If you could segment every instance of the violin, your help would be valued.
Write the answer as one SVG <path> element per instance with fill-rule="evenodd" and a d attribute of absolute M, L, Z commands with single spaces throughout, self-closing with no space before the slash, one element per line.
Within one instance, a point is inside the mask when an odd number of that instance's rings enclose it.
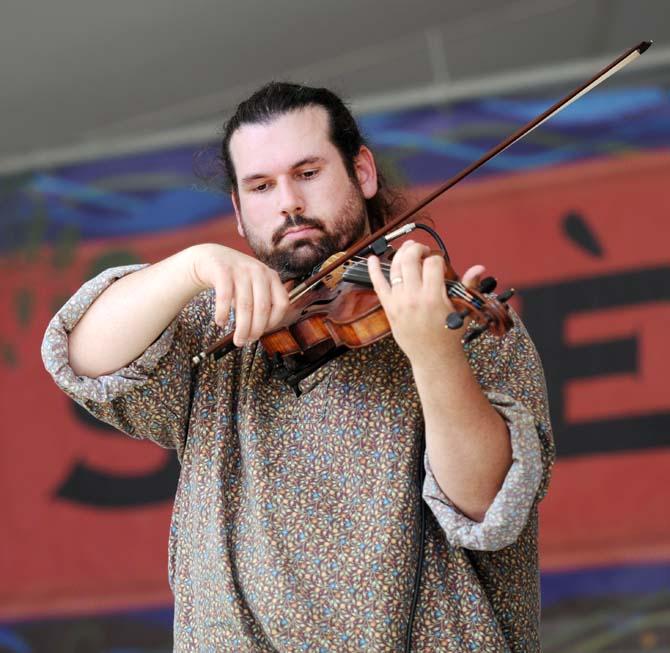
<path fill-rule="evenodd" d="M 348 350 L 368 346 L 389 335 L 391 331 L 389 322 L 371 283 L 366 258 L 357 257 L 338 267 L 324 278 L 316 289 L 303 295 L 293 303 L 281 323 L 271 332 L 261 337 L 260 341 L 266 353 L 274 362 L 274 376 L 283 380 L 299 393 L 298 383 L 322 365 Z M 445 283 L 448 296 L 456 310 L 447 317 L 447 327 L 453 329 L 461 328 L 468 316 L 478 324 L 463 337 L 464 342 L 470 342 L 487 330 L 499 336 L 507 332 L 513 325 L 506 303 L 514 291 L 509 291 L 496 298 L 484 296 L 484 292 L 492 292 L 496 281 L 490 277 L 484 280 L 478 290 L 470 289 L 459 280 L 449 262 L 445 259 Z M 388 280 L 390 266 L 388 260 L 394 252 L 390 247 L 388 252 L 380 258 L 383 273 Z M 336 254 L 323 264 L 328 265 L 342 255 Z"/>
<path fill-rule="evenodd" d="M 325 363 L 351 348 L 365 347 L 390 334 L 390 326 L 371 284 L 367 268 L 367 255 L 379 255 L 388 278 L 389 258 L 392 254 L 391 241 L 417 228 L 429 231 L 437 241 L 445 258 L 445 281 L 448 296 L 456 310 L 447 317 L 446 328 L 461 328 L 466 318 L 472 318 L 477 325 L 464 336 L 464 342 L 469 342 L 487 331 L 501 337 L 513 325 L 506 303 L 514 291 L 507 291 L 496 297 L 490 294 L 497 283 L 491 278 L 485 279 L 478 289 L 470 289 L 462 284 L 451 266 L 446 249 L 439 237 L 430 227 L 415 223 L 406 224 L 410 217 L 484 164 L 642 54 L 651 46 L 652 41 L 643 41 L 621 55 L 592 78 L 577 88 L 487 152 L 478 160 L 448 180 L 409 210 L 394 218 L 380 229 L 355 243 L 345 252 L 333 255 L 311 276 L 294 287 L 289 294 L 291 306 L 282 323 L 260 338 L 260 342 L 278 371 L 276 376 L 285 379 L 299 395 L 298 383 Z M 234 349 L 233 336 L 229 335 L 192 358 L 193 365 L 197 365 L 210 357 L 217 359 Z"/>
<path fill-rule="evenodd" d="M 299 382 L 326 363 L 349 350 L 368 346 L 389 335 L 392 330 L 377 295 L 373 290 L 366 257 L 355 257 L 322 278 L 316 288 L 300 294 L 292 302 L 281 323 L 259 339 L 266 354 L 273 362 L 273 375 L 285 381 L 300 395 Z M 486 331 L 502 337 L 513 325 L 506 303 L 513 294 L 513 289 L 497 297 L 484 295 L 495 290 L 496 281 L 491 277 L 484 279 L 478 289 L 467 288 L 458 278 L 445 253 L 437 251 L 430 254 L 445 257 L 445 284 L 448 296 L 456 310 L 448 316 L 446 326 L 451 329 L 461 328 L 468 317 L 478 324 L 464 335 L 463 342 L 470 342 Z M 216 348 L 213 354 L 216 360 L 235 347 L 230 333 Z M 391 259 L 395 251 L 390 246 L 380 258 L 383 273 L 388 281 Z M 343 255 L 339 252 L 326 260 L 322 268 L 335 262 Z"/>

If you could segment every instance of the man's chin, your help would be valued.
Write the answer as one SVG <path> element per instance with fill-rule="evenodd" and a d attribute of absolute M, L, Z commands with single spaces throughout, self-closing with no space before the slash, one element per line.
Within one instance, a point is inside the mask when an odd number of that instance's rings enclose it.
<path fill-rule="evenodd" d="M 294 243 L 290 250 L 286 252 L 284 258 L 290 268 L 302 274 L 306 274 L 310 272 L 330 255 L 323 247 L 316 244 L 312 241 L 305 240 Z"/>
<path fill-rule="evenodd" d="M 272 253 L 266 253 L 256 252 L 259 259 L 267 265 L 278 272 L 282 279 L 286 280 L 309 275 L 313 269 L 325 260 L 328 256 L 323 247 L 309 240 L 293 242 L 290 248 L 275 249 Z"/>

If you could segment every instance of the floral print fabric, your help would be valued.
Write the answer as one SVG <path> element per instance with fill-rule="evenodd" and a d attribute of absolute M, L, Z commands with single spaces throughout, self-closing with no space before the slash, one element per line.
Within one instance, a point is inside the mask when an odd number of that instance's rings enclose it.
<path fill-rule="evenodd" d="M 539 581 L 537 551 L 537 504 L 546 491 L 554 453 L 542 368 L 531 341 L 516 315 L 514 328 L 502 339 L 486 335 L 466 346 L 471 366 L 488 398 L 508 423 L 514 460 L 501 489 L 481 524 L 468 519 L 441 493 L 425 457 L 426 475 L 421 493 L 416 480 L 424 428 L 421 407 L 408 362 L 391 337 L 333 360 L 303 381 L 301 397 L 270 373 L 271 366 L 258 343 L 193 369 L 190 358 L 223 335 L 213 321 L 214 293 L 208 290 L 194 298 L 163 333 L 139 358 L 117 372 L 96 378 L 78 377 L 68 364 L 68 334 L 94 300 L 110 283 L 140 266 L 109 269 L 83 286 L 51 320 L 41 349 L 45 366 L 61 389 L 96 416 L 135 438 L 148 438 L 162 446 L 176 449 L 181 465 L 169 539 L 169 577 L 175 600 L 174 646 L 176 651 L 290 652 L 402 651 L 413 592 L 422 496 L 429 506 L 419 602 L 413 629 L 413 652 L 539 651 Z"/>

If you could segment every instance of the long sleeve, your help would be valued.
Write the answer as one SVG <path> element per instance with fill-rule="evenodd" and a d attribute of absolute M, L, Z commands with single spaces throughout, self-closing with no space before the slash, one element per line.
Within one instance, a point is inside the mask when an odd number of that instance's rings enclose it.
<path fill-rule="evenodd" d="M 426 474 L 423 490 L 423 496 L 452 545 L 474 550 L 492 551 L 501 549 L 515 542 L 522 532 L 534 507 L 546 492 L 554 457 L 554 448 L 548 410 L 545 380 L 538 354 L 519 318 L 514 314 L 514 327 L 501 340 L 488 335 L 466 347 L 473 370 L 482 388 L 492 405 L 505 420 L 509 430 L 512 453 L 512 463 L 501 487 L 481 522 L 471 520 L 456 508 L 440 488 L 432 472 L 426 455 L 424 459 Z"/>
<path fill-rule="evenodd" d="M 60 388 L 97 418 L 136 438 L 147 438 L 164 447 L 175 448 L 181 454 L 188 425 L 193 380 L 190 359 L 194 352 L 200 351 L 205 330 L 210 322 L 211 293 L 205 292 L 194 298 L 162 333 L 139 357 L 123 368 L 109 374 L 94 378 L 76 375 L 69 363 L 68 340 L 70 332 L 99 295 L 116 280 L 143 267 L 143 264 L 113 268 L 105 271 L 82 286 L 57 313 L 47 327 L 41 350 L 45 367 Z"/>

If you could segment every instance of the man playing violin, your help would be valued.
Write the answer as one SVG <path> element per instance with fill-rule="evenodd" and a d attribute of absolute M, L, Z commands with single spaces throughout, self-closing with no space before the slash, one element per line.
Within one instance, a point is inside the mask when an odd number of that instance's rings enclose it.
<path fill-rule="evenodd" d="M 221 152 L 240 234 L 247 239 L 255 258 L 220 244 L 195 245 L 153 265 L 110 269 L 84 285 L 50 322 L 42 348 L 45 365 L 61 388 L 95 415 L 131 435 L 176 449 L 182 466 L 169 541 L 169 576 L 175 599 L 175 651 L 399 651 L 410 639 L 412 651 L 539 651 L 539 599 L 537 546 L 537 504 L 546 491 L 553 452 L 543 373 L 535 350 L 519 318 L 503 338 L 486 335 L 463 347 L 462 332 L 445 329 L 445 318 L 454 309 L 445 291 L 443 259 L 418 242 L 405 241 L 392 259 L 388 280 L 377 257 L 369 258 L 369 275 L 391 326 L 392 336 L 334 359 L 302 380 L 300 397 L 272 373 L 272 364 L 257 341 L 280 323 L 290 304 L 284 282 L 309 275 L 313 268 L 389 220 L 397 205 L 347 108 L 328 90 L 271 82 L 241 104 L 226 126 Z M 234 333 L 235 352 L 193 368 L 190 359 L 229 331 Z M 465 285 L 475 286 L 484 268 L 475 265 L 464 276 Z"/>

